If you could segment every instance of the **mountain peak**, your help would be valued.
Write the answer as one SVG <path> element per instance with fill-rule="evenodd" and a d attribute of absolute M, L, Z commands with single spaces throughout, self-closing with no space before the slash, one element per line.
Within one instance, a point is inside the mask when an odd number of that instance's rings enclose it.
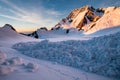
<path fill-rule="evenodd" d="M 55 25 L 56 26 L 52 29 L 57 28 L 57 29 L 61 27 L 64 29 L 77 28 L 78 30 L 82 30 L 86 32 L 91 29 L 93 29 L 93 27 L 95 27 L 97 28 L 93 30 L 96 31 L 106 28 L 109 28 L 113 26 L 117 26 L 120 25 L 119 19 L 120 13 L 119 15 L 120 7 L 113 6 L 111 7 L 103 8 L 99 8 L 95 9 L 94 7 L 87 5 L 85 6 L 84 6 L 80 8 L 73 9 L 69 15 L 65 18 L 63 18 L 59 23 Z M 111 18 L 112 17 L 114 18 Z M 98 26 L 100 27 L 97 27 Z"/>
<path fill-rule="evenodd" d="M 81 8 L 79 9 L 90 10 L 94 11 L 95 9 L 93 6 L 87 5 L 85 6 L 84 6 Z"/>
<path fill-rule="evenodd" d="M 13 26 L 9 24 L 6 24 L 2 27 L 5 29 L 11 29 L 15 31 L 16 31 L 14 27 Z"/>

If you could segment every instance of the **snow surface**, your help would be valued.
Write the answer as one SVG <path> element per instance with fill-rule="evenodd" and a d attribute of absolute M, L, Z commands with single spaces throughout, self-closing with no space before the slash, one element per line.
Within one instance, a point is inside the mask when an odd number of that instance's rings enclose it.
<path fill-rule="evenodd" d="M 29 68 L 25 68 L 27 67 L 23 65 L 18 66 L 14 66 L 15 68 L 15 70 L 14 71 L 9 73 L 9 74 L 2 76 L 4 75 L 0 75 L 0 80 L 116 80 L 118 79 L 114 79 L 101 76 L 95 74 L 89 73 L 79 70 L 69 67 L 60 65 L 55 63 L 52 63 L 40 60 L 35 59 L 25 56 L 21 54 L 17 51 L 8 47 L 9 48 L 5 47 L 0 47 L 0 49 L 1 51 L 6 53 L 9 57 L 10 58 L 19 56 L 19 57 L 23 58 L 24 64 L 26 65 L 32 62 L 32 63 L 37 64 L 39 68 L 38 67 L 37 71 L 33 72 L 30 72 Z"/>
<path fill-rule="evenodd" d="M 86 34 L 90 34 L 100 30 L 114 27 L 120 26 L 120 18 L 119 20 L 120 16 L 120 8 L 118 7 L 119 8 L 113 7 L 108 7 L 105 11 L 105 13 L 99 20 L 95 22 L 95 24 L 91 29 L 86 32 Z M 89 24 L 84 27 L 88 27 L 88 29 L 91 24 Z"/>
<path fill-rule="evenodd" d="M 98 37 L 106 35 L 114 34 L 118 32 L 120 32 L 120 26 L 116 26 L 116 27 L 109 28 L 100 30 L 95 32 L 91 34 L 86 34 L 85 32 L 83 33 L 87 36 L 88 35 L 90 37 Z"/>
<path fill-rule="evenodd" d="M 96 33 L 88 34 L 86 32 L 82 31 L 78 31 L 77 29 L 73 28 L 72 27 L 69 31 L 69 33 L 65 33 L 67 32 L 63 29 L 48 31 L 42 32 L 38 31 L 38 33 L 39 37 L 43 40 L 49 40 L 51 42 L 57 42 L 71 40 L 89 40 L 95 37 L 100 37 L 101 36 L 113 34 L 119 32 L 120 32 L 120 26 L 116 26 L 116 27 L 109 28 L 100 30 L 95 32 Z"/>
<path fill-rule="evenodd" d="M 82 71 L 78 69 L 73 68 L 68 66 L 64 66 L 59 64 L 56 62 L 52 62 L 44 61 L 29 57 L 21 54 L 21 50 L 20 52 L 10 47 L 14 44 L 21 42 L 27 42 L 22 45 L 21 44 L 17 47 L 24 49 L 30 48 L 32 47 L 31 46 L 35 46 L 36 45 L 33 45 L 37 43 L 35 39 L 26 37 L 10 30 L 6 29 L 0 28 L 0 52 L 2 53 L 1 57 L 2 56 L 8 55 L 4 58 L 1 58 L 5 60 L 0 64 L 0 73 L 3 73 L 0 76 L 0 80 L 116 80 L 118 79 L 110 78 L 106 77 L 90 73 Z M 25 47 L 21 47 L 24 45 L 29 45 L 30 47 Z M 48 42 L 51 44 L 52 44 L 52 42 Z M 28 44 L 30 43 L 31 45 Z M 37 49 L 36 46 L 35 48 Z M 45 42 L 44 40 L 43 42 Z M 27 49 L 26 51 L 28 51 Z M 29 42 L 30 41 L 32 42 Z M 59 52 L 59 49 L 58 50 Z"/>
<path fill-rule="evenodd" d="M 58 43 L 52 42 L 48 42 L 47 40 L 37 43 L 38 42 L 34 43 L 31 42 L 27 43 L 20 43 L 13 46 L 13 48 L 28 56 L 40 59 L 47 60 L 55 62 L 69 66 L 75 67 L 76 68 L 83 69 L 83 70 L 99 74 L 106 76 L 115 77 L 120 77 L 120 58 L 120 52 L 119 54 L 120 48 L 120 33 L 116 33 L 116 34 L 109 35 L 91 39 L 92 40 L 80 41 L 70 41 L 56 42 Z"/>

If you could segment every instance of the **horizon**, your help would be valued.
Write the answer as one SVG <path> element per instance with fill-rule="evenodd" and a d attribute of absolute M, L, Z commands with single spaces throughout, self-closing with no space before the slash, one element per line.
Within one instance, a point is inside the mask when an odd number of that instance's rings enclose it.
<path fill-rule="evenodd" d="M 98 1 L 92 0 L 85 0 L 83 1 L 79 0 L 77 1 L 69 0 L 69 2 L 66 0 L 38 0 L 31 0 L 27 1 L 23 0 L 15 1 L 17 0 L 0 0 L 0 27 L 4 26 L 6 24 L 10 24 L 19 32 L 31 32 L 36 30 L 40 28 L 41 27 L 46 27 L 50 29 L 52 27 L 56 24 L 63 18 L 67 16 L 73 9 L 78 8 L 79 8 L 86 5 L 90 5 L 96 8 L 101 7 L 118 6 L 120 6 L 120 1 L 118 0 L 113 0 L 115 1 L 110 0 L 108 1 L 102 0 Z"/>

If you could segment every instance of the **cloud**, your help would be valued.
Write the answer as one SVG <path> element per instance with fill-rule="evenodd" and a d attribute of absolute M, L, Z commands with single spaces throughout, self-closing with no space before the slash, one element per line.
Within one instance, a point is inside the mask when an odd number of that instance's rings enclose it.
<path fill-rule="evenodd" d="M 57 16 L 62 15 L 62 14 L 57 11 L 51 10 L 46 10 L 47 15 L 48 14 Z"/>
<path fill-rule="evenodd" d="M 0 0 L 10 6 L 16 10 L 24 14 L 27 12 L 18 7 L 14 4 L 11 2 L 7 0 Z"/>
<path fill-rule="evenodd" d="M 15 17 L 7 15 L 1 14 L 0 15 L 1 16 L 6 18 L 15 19 L 13 20 L 23 21 Z"/>
<path fill-rule="evenodd" d="M 55 24 L 57 20 L 55 17 L 57 17 L 61 15 L 60 12 L 54 10 L 50 10 L 46 9 L 42 6 L 41 5 L 42 9 L 41 7 L 40 10 L 41 12 L 36 11 L 38 10 L 34 11 L 34 9 L 29 11 L 29 10 L 21 8 L 11 2 L 7 0 L 0 0 L 9 6 L 12 7 L 8 9 L 9 13 L 12 13 L 14 15 L 10 15 L 0 14 L 0 16 L 7 18 L 12 19 L 19 21 L 21 21 L 31 23 L 38 24 L 42 26 L 44 25 L 49 26 L 50 25 L 51 26 Z"/>

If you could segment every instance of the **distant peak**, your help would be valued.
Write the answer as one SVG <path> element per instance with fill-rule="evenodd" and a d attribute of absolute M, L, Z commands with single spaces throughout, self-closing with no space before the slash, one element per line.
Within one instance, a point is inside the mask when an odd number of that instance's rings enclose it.
<path fill-rule="evenodd" d="M 92 11 L 96 9 L 94 7 L 90 5 L 85 5 L 87 6 L 84 6 L 78 9 L 88 10 L 92 10 Z"/>
<path fill-rule="evenodd" d="M 83 7 L 74 9 L 73 11 L 78 11 L 79 10 L 81 12 L 87 10 L 94 10 L 94 8 L 92 6 L 88 5 L 84 6 Z"/>
<path fill-rule="evenodd" d="M 13 26 L 9 24 L 6 24 L 2 27 L 7 29 L 11 29 L 15 31 L 16 31 L 14 27 Z"/>
<path fill-rule="evenodd" d="M 81 8 L 86 8 L 87 9 L 93 7 L 90 5 L 86 5 Z"/>

